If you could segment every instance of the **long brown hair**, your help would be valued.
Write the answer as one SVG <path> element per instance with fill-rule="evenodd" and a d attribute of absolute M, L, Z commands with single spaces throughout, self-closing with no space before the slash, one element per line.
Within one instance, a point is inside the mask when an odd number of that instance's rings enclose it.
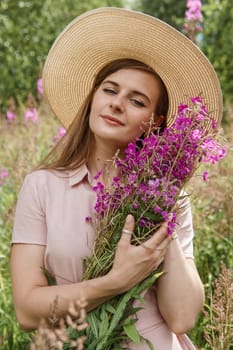
<path fill-rule="evenodd" d="M 89 126 L 89 116 L 92 102 L 95 91 L 106 78 L 113 73 L 122 69 L 137 69 L 148 72 L 154 76 L 159 83 L 160 87 L 160 94 L 154 116 L 164 116 L 164 121 L 160 127 L 162 131 L 166 125 L 166 117 L 168 109 L 168 103 L 169 105 L 167 90 L 162 80 L 152 68 L 139 61 L 131 59 L 119 59 L 110 63 L 100 70 L 96 77 L 91 90 L 84 102 L 82 107 L 78 112 L 72 123 L 64 136 L 50 152 L 37 168 L 42 169 L 73 170 L 78 168 L 88 160 L 90 154 L 93 134 Z"/>

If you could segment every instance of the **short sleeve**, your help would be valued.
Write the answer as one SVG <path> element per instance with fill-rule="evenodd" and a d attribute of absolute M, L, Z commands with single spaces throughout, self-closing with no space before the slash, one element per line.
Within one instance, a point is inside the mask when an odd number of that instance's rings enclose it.
<path fill-rule="evenodd" d="M 180 209 L 178 214 L 177 223 L 177 229 L 176 229 L 180 242 L 183 252 L 185 257 L 190 258 L 194 258 L 193 245 L 193 239 L 194 235 L 193 228 L 192 216 L 191 207 L 190 201 L 188 195 L 184 193 L 182 193 L 183 199 L 179 200 L 179 205 Z"/>
<path fill-rule="evenodd" d="M 13 229 L 12 239 L 12 243 L 22 243 L 33 244 L 46 245 L 47 237 L 46 239 L 47 233 L 45 214 L 43 208 L 42 201 L 40 197 L 40 191 L 37 179 L 37 171 L 26 176 L 20 191 L 19 194 L 17 203 Z"/>

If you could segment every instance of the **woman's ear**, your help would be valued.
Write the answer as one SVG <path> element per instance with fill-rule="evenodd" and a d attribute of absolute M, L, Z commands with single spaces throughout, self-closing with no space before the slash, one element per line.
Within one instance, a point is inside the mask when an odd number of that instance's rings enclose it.
<path fill-rule="evenodd" d="M 154 125 L 157 127 L 159 127 L 163 122 L 165 118 L 163 115 L 159 115 L 161 116 L 156 116 L 154 121 Z"/>

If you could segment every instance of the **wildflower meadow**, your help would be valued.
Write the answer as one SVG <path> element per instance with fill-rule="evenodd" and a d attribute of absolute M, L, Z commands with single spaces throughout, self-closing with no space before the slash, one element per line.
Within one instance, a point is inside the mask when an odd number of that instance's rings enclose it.
<path fill-rule="evenodd" d="M 205 165 L 198 170 L 189 183 L 187 189 L 192 205 L 195 233 L 195 257 L 197 266 L 205 287 L 206 295 L 206 301 L 205 306 L 190 336 L 199 349 L 205 350 L 210 349 L 233 349 L 233 230 L 233 219 L 232 215 L 233 199 L 233 164 L 232 160 L 233 150 L 233 112 L 229 109 L 223 125 L 222 137 L 228 148 L 226 157 L 213 165 Z M 33 333 L 26 333 L 19 328 L 15 316 L 12 301 L 9 265 L 10 244 L 14 213 L 17 196 L 25 174 L 32 170 L 60 138 L 64 136 L 65 131 L 46 104 L 43 100 L 36 104 L 37 120 L 24 118 L 26 107 L 21 106 L 14 120 L 1 119 L 0 138 L 0 243 L 1 250 L 0 257 L 0 350 L 13 350 L 25 349 L 29 347 Z"/>

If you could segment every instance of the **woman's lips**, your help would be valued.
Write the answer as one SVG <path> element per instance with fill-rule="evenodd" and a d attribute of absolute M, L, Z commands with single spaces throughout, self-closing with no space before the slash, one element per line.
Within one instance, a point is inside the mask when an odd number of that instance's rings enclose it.
<path fill-rule="evenodd" d="M 108 123 L 112 125 L 124 126 L 124 123 L 118 119 L 114 117 L 107 115 L 101 115 L 102 118 Z"/>

